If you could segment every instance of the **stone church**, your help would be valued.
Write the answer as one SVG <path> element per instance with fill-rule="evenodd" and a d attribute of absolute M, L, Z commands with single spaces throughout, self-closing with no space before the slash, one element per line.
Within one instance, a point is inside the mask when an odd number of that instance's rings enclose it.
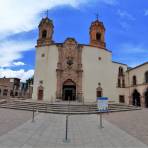
<path fill-rule="evenodd" d="M 39 25 L 39 36 L 37 41 L 36 50 L 36 62 L 34 78 L 33 99 L 37 100 L 50 101 L 54 102 L 57 101 L 66 101 L 68 100 L 82 102 L 96 102 L 96 98 L 101 96 L 108 97 L 110 102 L 120 102 L 129 104 L 134 103 L 139 106 L 143 103 L 145 105 L 144 99 L 147 100 L 147 106 L 148 104 L 148 63 L 138 66 L 138 68 L 130 69 L 126 66 L 128 65 L 117 62 L 112 61 L 112 52 L 106 48 L 105 37 L 105 28 L 103 22 L 99 21 L 98 19 L 91 23 L 89 30 L 88 29 L 90 41 L 88 45 L 79 43 L 73 38 L 68 38 L 62 43 L 57 43 L 53 40 L 54 26 L 53 21 L 47 17 L 42 19 Z M 139 74 L 142 71 L 138 69 L 142 68 L 143 73 L 143 77 L 142 81 L 145 79 L 144 83 L 133 85 L 132 77 L 137 74 L 137 78 Z M 137 87 L 140 85 L 140 91 L 144 91 L 144 95 L 139 93 Z M 140 94 L 139 99 L 137 96 Z M 132 97 L 135 95 L 137 97 Z"/>

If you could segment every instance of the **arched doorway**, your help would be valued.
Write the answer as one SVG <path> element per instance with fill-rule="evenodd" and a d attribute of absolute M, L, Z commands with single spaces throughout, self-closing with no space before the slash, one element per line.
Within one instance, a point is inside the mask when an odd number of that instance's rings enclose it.
<path fill-rule="evenodd" d="M 133 99 L 133 105 L 136 106 L 141 106 L 140 93 L 135 89 L 132 95 Z"/>
<path fill-rule="evenodd" d="M 62 96 L 63 100 L 68 101 L 68 100 L 72 101 L 76 100 L 76 85 L 71 79 L 67 79 L 69 80 L 66 80 L 63 84 Z"/>
<path fill-rule="evenodd" d="M 145 99 L 145 107 L 148 108 L 148 87 L 144 95 Z"/>

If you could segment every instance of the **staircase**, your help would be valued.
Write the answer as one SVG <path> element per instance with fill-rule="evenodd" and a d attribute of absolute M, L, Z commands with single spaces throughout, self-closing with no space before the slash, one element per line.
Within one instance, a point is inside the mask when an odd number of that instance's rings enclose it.
<path fill-rule="evenodd" d="M 50 113 L 59 114 L 96 114 L 97 112 L 97 105 L 95 104 L 65 104 L 59 103 L 51 104 L 43 102 L 41 103 L 36 102 L 20 101 L 16 100 L 16 101 L 5 102 L 2 104 L 0 104 L 0 108 L 16 109 L 19 110 L 35 111 L 38 110 L 38 112 Z M 140 108 L 128 105 L 122 104 L 109 104 L 109 111 L 107 112 L 113 112 L 130 111 L 142 109 Z"/>

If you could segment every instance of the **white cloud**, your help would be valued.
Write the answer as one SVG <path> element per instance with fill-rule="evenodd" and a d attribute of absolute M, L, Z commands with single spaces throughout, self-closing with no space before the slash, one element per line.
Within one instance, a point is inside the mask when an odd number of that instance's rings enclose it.
<path fill-rule="evenodd" d="M 68 5 L 73 7 L 77 7 L 81 4 L 86 3 L 89 1 L 87 0 L 80 0 L 82 1 L 74 0 L 33 0 L 1 0 L 0 7 L 0 21 L 1 19 L 0 27 L 0 31 L 1 37 L 4 36 L 2 37 L 8 36 L 15 33 L 19 33 L 24 31 L 28 31 L 33 29 L 37 27 L 40 18 L 38 17 L 40 13 L 46 10 L 46 9 L 50 9 L 57 6 L 62 5 Z"/>
<path fill-rule="evenodd" d="M 144 15 L 147 16 L 148 16 L 148 9 L 146 10 L 145 11 Z"/>
<path fill-rule="evenodd" d="M 120 17 L 128 20 L 134 21 L 135 20 L 134 16 L 127 12 L 128 11 L 118 10 L 117 13 Z"/>
<path fill-rule="evenodd" d="M 9 69 L 6 69 L 0 68 L 0 77 L 3 78 L 1 77 L 12 78 L 20 78 L 22 82 L 24 82 L 29 78 L 31 78 L 34 74 L 34 70 L 30 70 L 26 71 L 22 69 L 21 69 L 17 71 Z"/>
<path fill-rule="evenodd" d="M 0 67 L 5 67 L 14 66 L 14 64 L 18 64 L 13 62 L 19 59 L 23 57 L 22 56 L 23 52 L 27 51 L 33 48 L 35 44 L 35 42 L 29 41 L 4 41 L 0 43 Z"/>
<path fill-rule="evenodd" d="M 0 34 L 1 34 L 0 38 L 8 36 L 13 34 L 31 30 L 35 28 L 37 28 L 37 26 L 40 20 L 39 15 L 41 13 L 47 9 L 49 9 L 49 10 L 55 7 L 63 5 L 68 5 L 76 8 L 80 6 L 78 5 L 92 3 L 92 1 L 90 0 L 1 0 L 0 7 L 0 21 L 1 19 L 0 28 Z M 96 0 L 93 2 L 98 2 L 110 5 L 113 5 L 117 3 L 117 0 Z"/>
<path fill-rule="evenodd" d="M 13 65 L 16 66 L 22 66 L 27 65 L 23 62 L 19 61 L 17 62 L 13 62 Z"/>

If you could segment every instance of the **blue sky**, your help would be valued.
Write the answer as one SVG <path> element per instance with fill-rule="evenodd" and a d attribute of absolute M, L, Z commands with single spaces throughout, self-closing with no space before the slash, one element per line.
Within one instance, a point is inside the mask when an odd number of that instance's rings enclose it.
<path fill-rule="evenodd" d="M 0 21 L 1 19 L 0 28 L 0 52 L 0 77 L 6 76 L 7 77 L 18 77 L 24 80 L 32 76 L 34 72 L 35 58 L 35 49 L 36 41 L 38 37 L 38 25 L 41 19 L 46 16 L 45 11 L 49 8 L 49 18 L 53 20 L 54 24 L 54 42 L 63 42 L 68 37 L 73 37 L 80 43 L 89 44 L 89 29 L 91 22 L 96 19 L 95 13 L 99 13 L 99 19 L 104 23 L 106 30 L 106 39 L 107 49 L 111 50 L 113 55 L 113 61 L 121 62 L 127 64 L 132 67 L 143 63 L 148 61 L 148 0 L 136 0 L 132 1 L 128 0 L 61 0 L 21 0 L 2 0 L 0 7 Z"/>

